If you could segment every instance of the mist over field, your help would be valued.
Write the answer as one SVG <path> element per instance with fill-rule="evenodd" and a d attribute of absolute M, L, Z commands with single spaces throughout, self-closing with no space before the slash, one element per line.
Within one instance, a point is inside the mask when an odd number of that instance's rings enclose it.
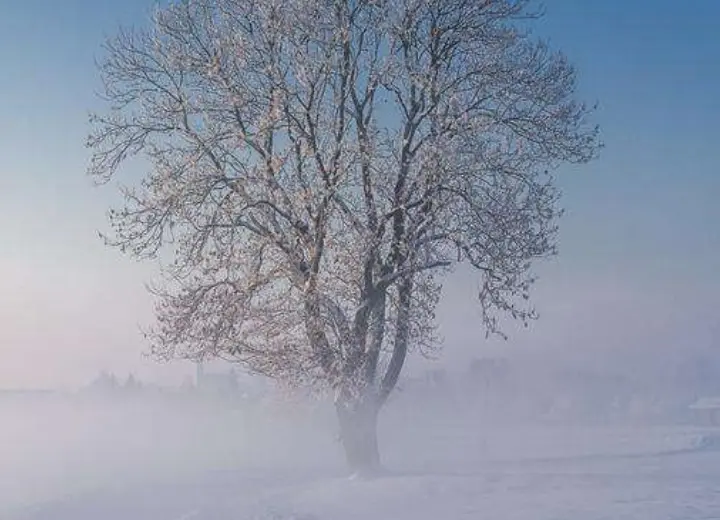
<path fill-rule="evenodd" d="M 512 363 L 499 357 L 478 359 L 463 371 L 432 370 L 404 380 L 380 418 L 380 443 L 387 474 L 368 480 L 348 479 L 332 402 L 280 391 L 262 381 L 243 378 L 244 387 L 203 389 L 190 384 L 162 389 L 139 384 L 108 384 L 108 377 L 73 393 L 3 393 L 0 398 L 3 425 L 0 443 L 0 501 L 3 518 L 22 520 L 160 519 L 350 519 L 379 518 L 416 519 L 497 517 L 526 519 L 561 518 L 703 518 L 720 511 L 715 483 L 720 476 L 720 433 L 713 410 L 695 409 L 703 389 L 688 381 L 682 371 L 665 381 L 639 388 L 623 383 L 624 379 L 566 367 L 561 374 L 526 363 Z"/>

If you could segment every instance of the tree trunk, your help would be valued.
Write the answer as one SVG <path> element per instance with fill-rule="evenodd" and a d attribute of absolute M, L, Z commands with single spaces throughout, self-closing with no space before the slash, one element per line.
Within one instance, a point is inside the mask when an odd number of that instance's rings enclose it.
<path fill-rule="evenodd" d="M 381 468 L 378 444 L 377 427 L 379 408 L 373 400 L 346 400 L 336 402 L 336 408 L 340 430 L 340 439 L 344 449 L 348 466 L 353 473 L 360 476 L 371 476 L 377 474 Z"/>

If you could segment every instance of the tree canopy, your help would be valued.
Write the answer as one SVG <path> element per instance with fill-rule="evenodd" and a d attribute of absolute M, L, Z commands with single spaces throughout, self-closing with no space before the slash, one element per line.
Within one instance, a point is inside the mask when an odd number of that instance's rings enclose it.
<path fill-rule="evenodd" d="M 168 246 L 173 261 L 165 268 L 166 281 L 158 289 L 157 324 L 150 334 L 153 354 L 162 359 L 224 357 L 280 380 L 331 388 L 346 398 L 368 396 L 381 405 L 396 383 L 408 351 L 434 348 L 434 314 L 444 273 L 459 263 L 469 263 L 478 273 L 478 295 L 487 332 L 500 332 L 497 318 L 507 315 L 523 321 L 535 316 L 528 302 L 533 260 L 554 254 L 559 193 L 550 174 L 561 163 L 583 163 L 596 156 L 599 131 L 588 122 L 589 108 L 575 100 L 576 74 L 568 60 L 526 29 L 536 14 L 524 0 L 183 0 L 158 10 L 149 29 L 124 30 L 107 42 L 100 66 L 109 109 L 93 117 L 91 175 L 108 181 L 129 156 L 143 155 L 151 165 L 140 183 L 124 187 L 126 206 L 110 212 L 115 232 L 110 242 L 138 257 L 152 257 Z"/>

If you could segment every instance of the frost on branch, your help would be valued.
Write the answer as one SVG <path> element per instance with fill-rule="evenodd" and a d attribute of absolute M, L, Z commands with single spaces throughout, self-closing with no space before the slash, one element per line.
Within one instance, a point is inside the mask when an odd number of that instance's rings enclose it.
<path fill-rule="evenodd" d="M 593 158 L 598 148 L 597 130 L 587 124 L 588 108 L 574 100 L 575 73 L 565 58 L 518 28 L 534 16 L 524 1 L 412 0 L 400 2 L 369 0 L 186 0 L 158 10 L 151 29 L 122 32 L 107 43 L 101 65 L 108 111 L 93 117 L 91 175 L 107 181 L 130 156 L 141 155 L 152 164 L 142 182 L 124 189 L 126 206 L 110 214 L 115 231 L 112 242 L 135 256 L 154 256 L 170 243 L 173 257 L 158 288 L 157 323 L 149 335 L 153 353 L 161 359 L 223 357 L 282 381 L 335 390 L 342 402 L 371 402 L 378 407 L 394 388 L 408 352 L 433 353 L 434 312 L 444 272 L 463 261 L 477 270 L 487 332 L 499 332 L 499 316 L 525 320 L 535 317 L 528 303 L 532 261 L 555 253 L 558 193 L 548 172 L 565 162 L 583 163 Z"/>

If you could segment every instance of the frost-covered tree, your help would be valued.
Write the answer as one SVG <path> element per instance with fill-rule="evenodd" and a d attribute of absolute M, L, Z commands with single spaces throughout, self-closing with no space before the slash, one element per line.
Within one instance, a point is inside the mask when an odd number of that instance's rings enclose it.
<path fill-rule="evenodd" d="M 93 117 L 91 175 L 108 181 L 130 156 L 142 155 L 150 166 L 142 181 L 124 183 L 125 207 L 109 212 L 115 230 L 109 241 L 137 257 L 169 256 L 164 281 L 157 289 L 157 323 L 149 334 L 153 353 L 160 359 L 223 357 L 278 380 L 334 391 L 343 445 L 354 470 L 371 470 L 379 465 L 376 431 L 377 414 L 395 386 L 409 350 L 424 353 L 435 346 L 434 313 L 444 272 L 463 261 L 476 269 L 486 332 L 499 332 L 498 319 L 505 315 L 524 321 L 535 317 L 526 301 L 532 284 L 531 261 L 554 253 L 558 193 L 548 172 L 565 162 L 581 163 L 592 159 L 597 149 L 597 130 L 587 123 L 588 108 L 574 100 L 575 73 L 568 61 L 526 30 L 535 16 L 524 0 L 183 0 L 158 10 L 150 28 L 121 32 L 107 42 L 100 65 L 108 111 Z"/>

